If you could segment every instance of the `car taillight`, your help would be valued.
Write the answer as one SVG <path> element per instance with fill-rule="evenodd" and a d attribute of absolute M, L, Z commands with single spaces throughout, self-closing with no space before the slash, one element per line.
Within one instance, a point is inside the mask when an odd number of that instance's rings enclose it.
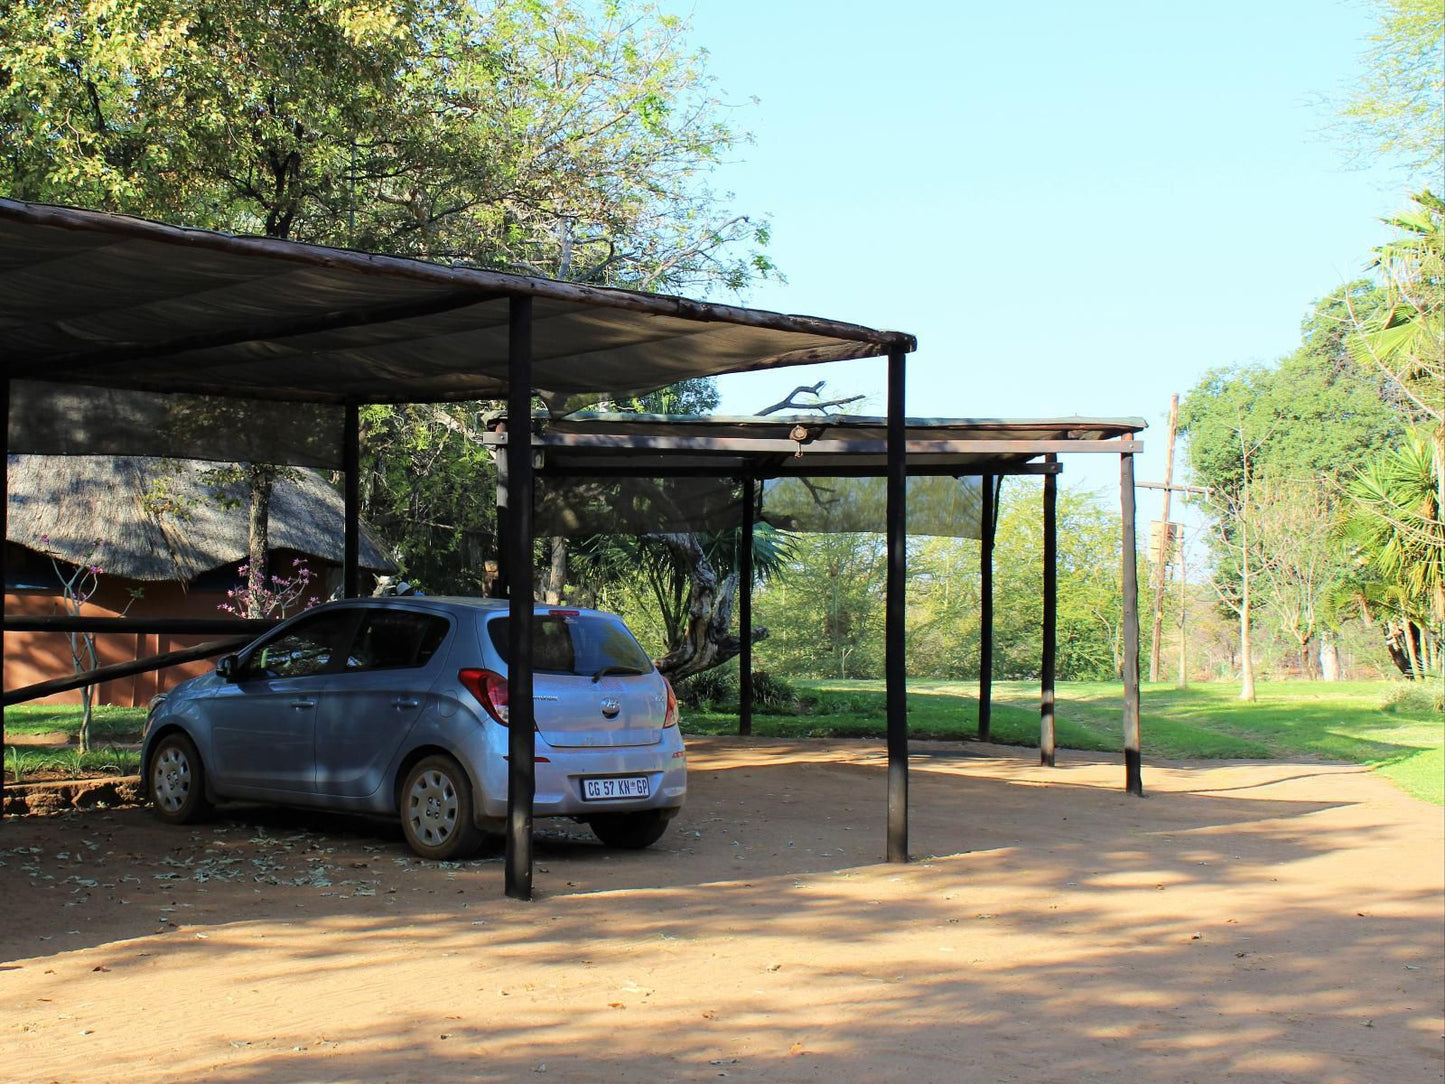
<path fill-rule="evenodd" d="M 458 679 L 486 711 L 490 717 L 503 726 L 507 726 L 509 714 L 508 703 L 508 686 L 506 678 L 490 670 L 467 668 L 459 671 Z"/>
<path fill-rule="evenodd" d="M 663 727 L 665 728 L 677 726 L 679 721 L 679 714 L 677 698 L 670 682 L 665 677 L 663 678 L 667 696 L 667 704 Z"/>

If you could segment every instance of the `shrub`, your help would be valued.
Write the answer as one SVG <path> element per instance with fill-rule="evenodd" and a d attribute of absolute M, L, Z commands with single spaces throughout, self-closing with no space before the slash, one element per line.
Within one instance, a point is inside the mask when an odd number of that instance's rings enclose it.
<path fill-rule="evenodd" d="M 1438 682 L 1394 682 L 1380 710 L 1390 713 L 1440 712 L 1445 711 L 1445 693 L 1442 693 Z"/>
<path fill-rule="evenodd" d="M 680 702 L 689 708 L 700 709 L 736 700 L 737 688 L 732 675 L 722 669 L 712 669 L 693 675 L 678 682 L 673 689 Z"/>
<path fill-rule="evenodd" d="M 753 700 L 755 708 L 766 709 L 780 713 L 791 713 L 796 710 L 797 694 L 793 686 L 784 679 L 775 677 L 766 671 L 755 671 L 752 676 Z"/>

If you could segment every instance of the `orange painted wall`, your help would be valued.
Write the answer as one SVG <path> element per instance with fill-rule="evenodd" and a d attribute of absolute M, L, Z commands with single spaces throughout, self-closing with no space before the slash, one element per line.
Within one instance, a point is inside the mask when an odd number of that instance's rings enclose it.
<path fill-rule="evenodd" d="M 218 607 L 225 599 L 225 591 L 185 589 L 178 582 L 140 582 L 104 576 L 94 598 L 83 607 L 84 617 L 114 617 L 124 611 L 127 617 L 222 618 L 229 616 Z M 10 632 L 4 635 L 4 688 L 10 690 L 74 673 L 68 635 L 61 633 Z M 124 706 L 145 706 L 153 696 L 214 667 L 213 659 L 193 662 L 100 684 L 94 703 Z M 186 636 L 151 634 L 100 634 L 95 637 L 99 665 L 104 666 L 177 650 L 221 638 L 216 635 Z M 67 612 L 62 597 L 51 591 L 11 590 L 4 593 L 5 614 L 12 616 L 62 616 Z M 42 704 L 80 704 L 81 690 L 74 690 L 33 701 Z M 276 567 L 290 569 L 292 554 L 277 555 Z M 132 587 L 145 592 L 126 609 Z M 330 569 L 323 566 L 317 581 L 328 584 Z"/>

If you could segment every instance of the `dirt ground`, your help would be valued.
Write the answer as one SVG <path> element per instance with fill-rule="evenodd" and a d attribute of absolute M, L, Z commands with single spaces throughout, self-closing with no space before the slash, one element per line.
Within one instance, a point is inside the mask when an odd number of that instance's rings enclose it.
<path fill-rule="evenodd" d="M 916 744 L 911 778 L 912 864 L 883 864 L 885 759 L 877 743 L 693 741 L 689 805 L 663 841 L 645 853 L 607 853 L 579 825 L 543 829 L 537 844 L 536 902 L 504 900 L 499 857 L 439 866 L 410 857 L 391 825 L 286 811 L 241 810 L 194 830 L 165 827 L 140 808 L 5 818 L 0 839 L 0 1072 L 8 1082 L 671 1081 L 863 1082 L 1048 1081 L 1441 1082 L 1445 1062 L 1445 817 L 1356 766 L 1249 762 L 1146 764 L 1146 799 L 1124 795 L 1120 764 L 1065 753 L 1057 770 L 1037 768 L 1029 751 L 982 745 Z"/>

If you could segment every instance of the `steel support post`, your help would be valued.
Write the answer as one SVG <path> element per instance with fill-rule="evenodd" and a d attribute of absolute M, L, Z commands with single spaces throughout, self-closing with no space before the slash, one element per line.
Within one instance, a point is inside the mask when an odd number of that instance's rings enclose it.
<path fill-rule="evenodd" d="M 1136 501 L 1133 453 L 1120 455 L 1121 473 L 1123 621 L 1123 675 L 1124 694 L 1123 721 L 1126 791 L 1139 797 L 1143 795 L 1140 732 L 1139 607 L 1136 531 Z"/>
<path fill-rule="evenodd" d="M 505 894 L 513 899 L 531 900 L 533 884 L 533 805 L 535 793 L 535 748 L 533 706 L 533 470 L 531 448 L 532 297 L 516 295 L 509 300 L 508 392 L 507 403 L 507 534 L 503 544 L 510 587 L 508 649 L 509 750 Z"/>
<path fill-rule="evenodd" d="M 344 504 L 343 597 L 350 598 L 358 597 L 360 585 L 359 552 L 360 540 L 360 459 L 359 436 L 359 405 L 349 402 L 345 408 L 343 440 Z"/>
<path fill-rule="evenodd" d="M 986 475 L 982 477 L 981 529 L 980 534 L 980 638 L 978 716 L 978 740 L 989 741 L 991 737 L 991 710 L 994 624 L 993 605 L 993 555 L 996 533 L 995 476 Z"/>
<path fill-rule="evenodd" d="M 906 567 L 906 482 L 905 353 L 894 348 L 888 355 L 886 524 L 887 554 L 885 631 L 885 658 L 888 772 L 887 860 L 891 863 L 908 861 L 908 759 L 905 613 Z"/>
<path fill-rule="evenodd" d="M 752 656 L 752 611 L 754 571 L 753 552 L 755 525 L 757 481 L 751 474 L 743 478 L 742 492 L 743 512 L 739 559 L 740 593 L 739 626 L 740 645 L 739 666 L 740 670 L 739 701 L 739 735 L 746 736 L 751 735 L 753 703 Z"/>
<path fill-rule="evenodd" d="M 1057 612 L 1057 475 L 1047 473 L 1044 477 L 1043 517 L 1043 615 L 1041 665 L 1041 699 L 1040 764 L 1053 767 L 1056 760 L 1055 723 L 1055 679 Z M 1054 462 L 1057 458 L 1050 454 L 1045 461 Z"/>
<path fill-rule="evenodd" d="M 7 574 L 4 556 L 8 535 L 8 477 L 10 396 L 11 380 L 7 377 L 0 381 L 0 487 L 3 491 L 3 497 L 0 501 L 0 691 L 8 692 L 10 687 L 3 670 L 4 646 L 5 591 Z M 4 727 L 3 714 L 0 714 L 0 747 L 4 746 Z M 0 772 L 0 804 L 3 804 L 3 772 Z"/>

